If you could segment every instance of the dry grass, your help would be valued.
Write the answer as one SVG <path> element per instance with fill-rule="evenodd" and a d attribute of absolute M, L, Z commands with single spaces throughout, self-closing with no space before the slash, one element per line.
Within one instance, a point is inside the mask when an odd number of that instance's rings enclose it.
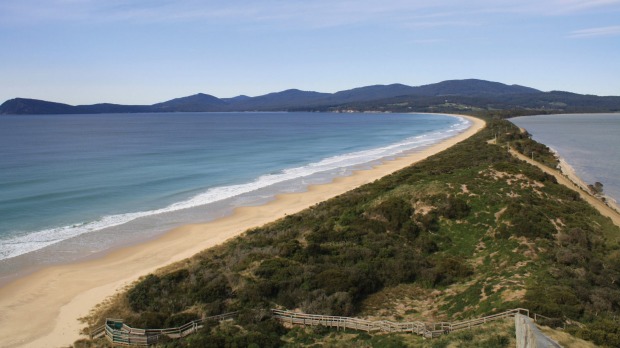
<path fill-rule="evenodd" d="M 510 319 L 494 322 L 474 329 L 461 331 L 440 337 L 440 338 L 430 342 L 433 344 L 426 344 L 418 345 L 418 347 L 431 347 L 462 348 L 484 347 L 495 346 L 492 342 L 496 343 L 498 347 L 515 347 L 516 343 L 514 323 L 511 317 Z M 496 337 L 503 337 L 503 340 L 497 340 Z M 503 341 L 505 345 L 498 345 Z"/>
<path fill-rule="evenodd" d="M 114 318 L 133 315 L 133 312 L 129 309 L 129 305 L 126 300 L 125 293 L 131 285 L 129 285 L 112 296 L 109 297 L 99 304 L 94 307 L 90 312 L 88 316 L 78 319 L 87 326 L 82 330 L 84 334 L 89 334 L 90 329 L 103 325 L 105 322 L 105 318 L 114 317 Z M 112 315 L 108 314 L 110 313 L 115 313 Z"/>
<path fill-rule="evenodd" d="M 435 313 L 438 311 L 438 298 L 442 295 L 441 291 L 424 288 L 418 285 L 412 284 L 401 284 L 394 287 L 384 289 L 376 293 L 369 296 L 362 304 L 362 310 L 361 315 L 373 320 L 412 321 L 418 320 L 427 322 L 440 320 Z"/>
<path fill-rule="evenodd" d="M 560 330 L 556 330 L 545 326 L 539 326 L 540 330 L 546 335 L 557 342 L 563 347 L 578 348 L 593 348 L 598 346 L 590 342 L 580 339 Z"/>

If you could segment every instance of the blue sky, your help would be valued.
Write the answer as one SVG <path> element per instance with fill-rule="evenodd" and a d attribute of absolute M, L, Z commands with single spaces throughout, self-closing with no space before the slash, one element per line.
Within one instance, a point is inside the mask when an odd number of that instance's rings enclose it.
<path fill-rule="evenodd" d="M 375 84 L 402 83 L 415 86 L 451 79 L 477 78 L 550 90 L 563 90 L 587 94 L 620 95 L 620 0 L 381 0 L 230 0 L 224 1 L 196 0 L 0 0 L 0 102 L 16 97 L 36 98 L 74 104 L 105 102 L 128 104 L 149 104 L 201 92 L 221 97 L 231 97 L 241 94 L 253 96 L 291 88 L 328 92 Z"/>

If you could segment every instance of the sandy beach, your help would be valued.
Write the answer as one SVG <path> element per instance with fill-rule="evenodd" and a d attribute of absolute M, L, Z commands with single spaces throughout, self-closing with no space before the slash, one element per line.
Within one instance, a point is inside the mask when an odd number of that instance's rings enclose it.
<path fill-rule="evenodd" d="M 610 206 L 604 203 L 598 198 L 592 195 L 587 189 L 587 185 L 577 176 L 572 168 L 562 159 L 560 162 L 561 171 L 550 168 L 540 163 L 535 161 L 511 148 L 511 153 L 516 157 L 537 167 L 548 174 L 553 175 L 557 180 L 561 184 L 576 191 L 582 198 L 600 212 L 602 215 L 610 218 L 614 224 L 620 227 L 620 213 L 616 210 L 614 206 Z"/>
<path fill-rule="evenodd" d="M 583 191 L 589 194 L 590 191 L 587 184 L 577 175 L 573 167 L 563 158 L 559 157 L 559 166 L 560 172 L 570 180 L 574 185 L 578 187 Z M 620 213 L 620 208 L 618 207 L 617 203 L 613 198 L 608 196 L 603 196 L 606 200 L 606 205 L 613 209 Z"/>
<path fill-rule="evenodd" d="M 236 208 L 232 215 L 208 223 L 188 225 L 173 230 L 153 240 L 137 245 L 114 250 L 99 258 L 46 268 L 7 284 L 0 289 L 0 347 L 55 347 L 68 346 L 81 337 L 78 331 L 85 326 L 77 319 L 88 315 L 91 309 L 140 277 L 172 263 L 185 259 L 205 249 L 221 243 L 244 232 L 249 228 L 256 227 L 294 213 L 387 175 L 444 150 L 471 136 L 484 127 L 484 120 L 463 116 L 472 121 L 472 125 L 467 131 L 417 153 L 386 162 L 371 169 L 354 172 L 351 176 L 338 178 L 327 184 L 310 186 L 306 192 L 279 195 L 272 201 L 260 206 Z"/>

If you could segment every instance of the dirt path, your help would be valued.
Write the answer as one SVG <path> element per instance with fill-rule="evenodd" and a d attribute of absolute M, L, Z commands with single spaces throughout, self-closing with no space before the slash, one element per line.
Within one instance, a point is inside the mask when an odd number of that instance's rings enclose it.
<path fill-rule="evenodd" d="M 570 180 L 557 170 L 552 169 L 538 162 L 534 161 L 530 158 L 520 153 L 513 149 L 510 149 L 510 153 L 517 158 L 537 167 L 546 173 L 554 176 L 560 184 L 562 184 L 571 189 L 579 193 L 581 197 L 596 209 L 603 215 L 610 218 L 614 224 L 620 227 L 620 214 L 616 211 L 605 204 L 600 200 L 589 193 L 580 188 L 577 184 Z"/>

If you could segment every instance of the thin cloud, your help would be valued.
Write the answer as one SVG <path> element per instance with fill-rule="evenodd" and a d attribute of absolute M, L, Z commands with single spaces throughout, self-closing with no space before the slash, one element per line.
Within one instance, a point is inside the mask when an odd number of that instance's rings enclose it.
<path fill-rule="evenodd" d="M 410 43 L 415 44 L 422 44 L 427 45 L 443 43 L 448 42 L 447 40 L 443 39 L 418 39 L 414 40 L 411 40 Z"/>
<path fill-rule="evenodd" d="M 379 2 L 375 0 L 316 0 L 312 1 L 290 0 L 231 0 L 226 2 L 211 0 L 62 0 L 2 0 L 0 4 L 0 21 L 25 24 L 40 22 L 103 22 L 126 21 L 161 22 L 177 22 L 206 20 L 227 22 L 234 21 L 240 24 L 250 24 L 255 23 L 304 28 L 329 27 L 362 23 L 392 23 L 396 25 L 407 23 L 412 17 L 427 16 L 429 25 L 443 26 L 447 23 L 461 21 L 464 15 L 475 16 L 496 13 L 503 13 L 532 16 L 572 14 L 586 11 L 603 10 L 620 11 L 620 0 L 472 0 L 466 3 L 456 0 L 386 0 Z"/>
<path fill-rule="evenodd" d="M 576 15 L 586 13 L 594 13 L 602 11 L 616 11 L 620 12 L 620 0 L 544 0 L 494 1 L 488 1 L 478 0 L 475 6 L 469 6 L 470 13 L 503 14 L 512 14 L 532 16 L 559 16 Z"/>
<path fill-rule="evenodd" d="M 571 32 L 567 37 L 577 39 L 586 38 L 606 37 L 613 36 L 620 36 L 620 26 L 608 26 L 606 27 L 601 27 L 593 28 L 578 30 Z"/>
<path fill-rule="evenodd" d="M 405 24 L 405 27 L 414 28 L 427 28 L 448 27 L 469 27 L 480 26 L 483 24 L 469 21 L 460 20 L 444 21 L 438 20 L 436 21 L 427 20 L 423 21 L 412 21 L 409 23 Z"/>
<path fill-rule="evenodd" d="M 577 12 L 599 8 L 608 7 L 620 4 L 620 0 L 557 0 L 553 2 L 555 2 L 559 10 L 563 12 Z"/>
<path fill-rule="evenodd" d="M 180 22 L 202 21 L 230 23 L 234 21 L 240 25 L 256 24 L 302 28 L 321 28 L 366 23 L 390 23 L 395 25 L 406 22 L 413 15 L 430 15 L 441 14 L 443 8 L 454 9 L 459 4 L 454 0 L 447 0 L 442 4 L 438 5 L 432 0 L 407 1 L 403 0 L 388 0 L 381 2 L 370 0 L 327 0 L 305 1 L 291 0 L 287 1 L 269 0 L 256 1 L 242 0 L 233 0 L 228 2 L 187 0 L 183 1 L 161 0 L 157 1 L 87 0 L 0 0 L 0 22 L 29 25 L 34 23 L 91 22 Z"/>

